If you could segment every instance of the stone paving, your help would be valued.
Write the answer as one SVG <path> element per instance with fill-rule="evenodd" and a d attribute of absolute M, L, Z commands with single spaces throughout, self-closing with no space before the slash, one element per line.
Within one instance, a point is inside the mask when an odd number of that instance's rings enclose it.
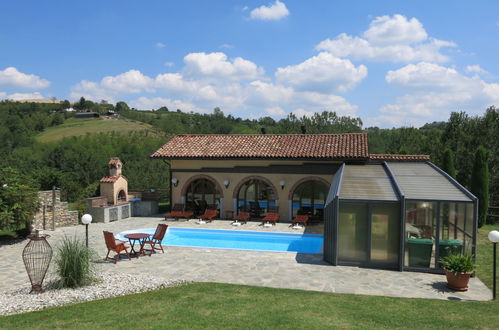
<path fill-rule="evenodd" d="M 409 272 L 403 272 L 342 266 L 332 266 L 324 262 L 321 255 L 304 254 L 287 252 L 268 252 L 204 248 L 166 247 L 165 254 L 160 253 L 135 259 L 119 261 L 116 265 L 111 262 L 99 262 L 98 268 L 108 271 L 116 271 L 134 274 L 150 274 L 168 279 L 239 284 L 330 292 L 385 296 L 457 300 L 490 300 L 492 296 L 490 290 L 477 278 L 471 278 L 469 292 L 457 292 L 447 289 L 444 275 Z M 159 217 L 147 218 L 132 218 L 107 224 L 101 223 L 91 224 L 89 228 L 89 243 L 103 258 L 107 251 L 105 247 L 102 231 L 107 230 L 117 233 L 127 230 L 145 228 L 154 228 L 159 223 L 166 223 L 172 227 L 194 227 L 220 229 L 296 232 L 304 231 L 291 229 L 288 224 L 282 224 L 269 228 L 264 228 L 254 221 L 236 228 L 231 226 L 229 221 L 216 221 L 198 226 L 194 221 L 165 221 Z M 0 291 L 16 286 L 30 285 L 20 256 L 27 241 L 0 246 Z M 74 227 L 58 228 L 54 231 L 45 231 L 50 235 L 49 242 L 53 246 L 65 235 L 77 235 L 83 238 L 85 231 L 84 225 Z M 321 226 L 312 226 L 307 228 L 306 232 L 321 232 Z"/>

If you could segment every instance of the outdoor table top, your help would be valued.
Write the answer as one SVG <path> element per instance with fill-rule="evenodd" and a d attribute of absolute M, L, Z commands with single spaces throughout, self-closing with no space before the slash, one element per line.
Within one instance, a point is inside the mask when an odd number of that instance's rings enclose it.
<path fill-rule="evenodd" d="M 148 237 L 151 235 L 144 233 L 132 233 L 128 234 L 125 234 L 124 236 L 125 238 L 134 240 L 139 239 L 143 239 Z"/>

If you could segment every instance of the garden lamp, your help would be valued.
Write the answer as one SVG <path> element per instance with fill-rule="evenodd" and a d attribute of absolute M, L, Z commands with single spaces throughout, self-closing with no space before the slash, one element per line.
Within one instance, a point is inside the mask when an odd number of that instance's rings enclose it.
<path fill-rule="evenodd" d="M 86 227 L 86 246 L 88 249 L 88 226 L 92 221 L 92 216 L 89 214 L 84 214 L 81 219 L 81 221 Z"/>
<path fill-rule="evenodd" d="M 499 241 L 499 231 L 493 230 L 494 231 L 490 231 L 488 235 L 488 239 L 493 243 L 493 300 L 497 299 L 496 298 L 496 246 Z"/>

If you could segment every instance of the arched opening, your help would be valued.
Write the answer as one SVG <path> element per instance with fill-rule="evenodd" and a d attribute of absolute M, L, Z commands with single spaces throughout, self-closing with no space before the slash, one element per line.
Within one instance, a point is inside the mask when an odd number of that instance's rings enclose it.
<path fill-rule="evenodd" d="M 196 214 L 202 214 L 207 208 L 211 208 L 218 209 L 220 204 L 220 193 L 217 188 L 214 182 L 204 178 L 194 180 L 190 183 L 186 190 L 185 198 L 186 202 L 186 209 L 192 211 Z"/>
<path fill-rule="evenodd" d="M 120 190 L 118 194 L 117 199 L 118 203 L 126 202 L 127 201 L 127 197 L 125 192 L 124 190 Z"/>
<path fill-rule="evenodd" d="M 323 220 L 324 207 L 329 189 L 327 185 L 319 181 L 311 180 L 302 183 L 294 190 L 292 200 L 292 216 L 294 217 L 299 214 L 310 215 L 310 222 L 322 222 Z"/>
<path fill-rule="evenodd" d="M 256 179 L 251 179 L 242 184 L 238 192 L 237 199 L 237 203 L 238 211 L 246 211 L 250 212 L 251 216 L 257 218 L 265 216 L 269 209 L 270 208 L 276 208 L 276 197 L 277 195 L 271 185 L 262 180 Z"/>

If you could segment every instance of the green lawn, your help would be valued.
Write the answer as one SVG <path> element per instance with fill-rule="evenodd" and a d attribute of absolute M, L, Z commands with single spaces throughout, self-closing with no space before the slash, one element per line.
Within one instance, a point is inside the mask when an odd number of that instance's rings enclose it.
<path fill-rule="evenodd" d="M 85 329 L 160 328 L 294 328 L 298 329 L 311 328 L 470 328 L 488 329 L 496 328 L 499 323 L 499 302 L 466 302 L 382 297 L 339 294 L 210 283 L 194 283 L 187 285 L 145 293 L 67 306 L 0 318 L 0 329 L 10 329 L 81 328 Z M 479 230 L 479 244 L 477 273 L 487 284 L 491 285 L 491 246 L 486 237 L 488 232 L 499 227 L 487 226 Z"/>
<path fill-rule="evenodd" d="M 0 328 L 28 328 L 32 329 L 67 328 L 91 329 L 172 328 L 206 329 L 211 328 L 294 328 L 299 329 L 322 328 L 392 328 L 397 327 L 416 328 L 494 328 L 499 322 L 499 304 L 490 302 L 464 302 L 378 297 L 338 294 L 208 283 L 195 283 L 174 288 L 56 308 L 52 308 L 42 311 L 0 318 Z"/>
<path fill-rule="evenodd" d="M 478 230 L 478 239 L 477 237 L 478 247 L 476 265 L 476 273 L 479 278 L 490 288 L 492 288 L 492 259 L 493 252 L 492 243 L 489 241 L 487 236 L 490 231 L 495 230 L 499 230 L 499 225 L 491 226 L 493 225 L 485 225 Z"/>
<path fill-rule="evenodd" d="M 81 119 L 70 118 L 61 125 L 52 127 L 37 135 L 36 139 L 40 142 L 54 142 L 66 137 L 79 136 L 89 133 L 106 133 L 114 131 L 125 134 L 135 131 L 148 131 L 153 132 L 156 134 L 161 134 L 152 126 L 144 123 L 122 119 L 105 119 L 101 118 Z"/>

